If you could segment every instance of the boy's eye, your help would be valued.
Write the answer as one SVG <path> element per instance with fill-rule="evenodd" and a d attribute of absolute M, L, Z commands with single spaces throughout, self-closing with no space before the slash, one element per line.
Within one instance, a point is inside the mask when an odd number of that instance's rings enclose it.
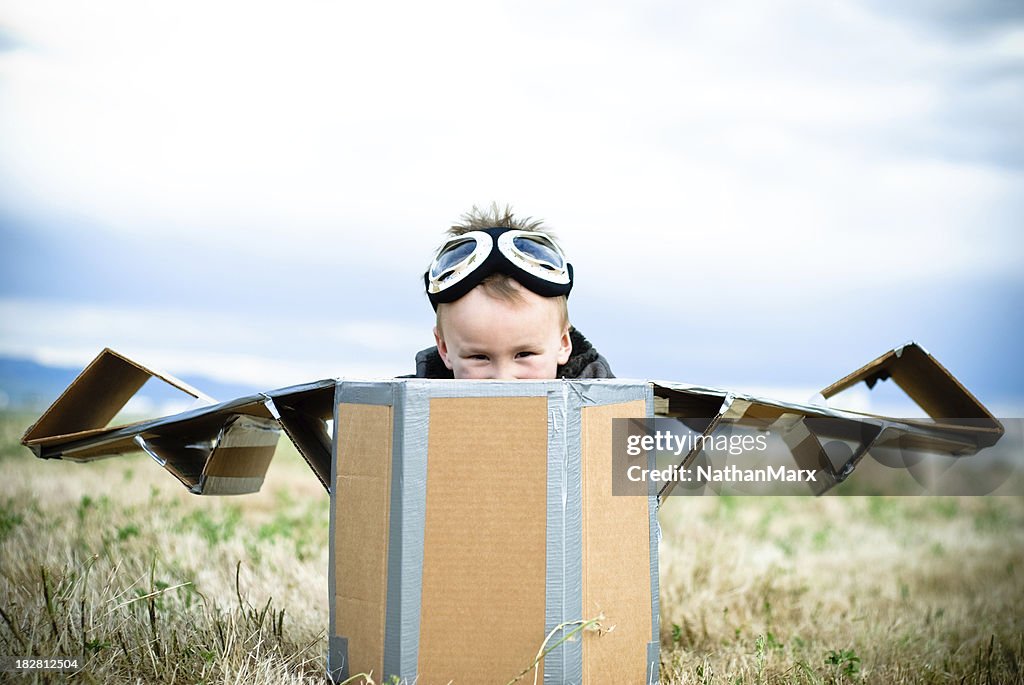
<path fill-rule="evenodd" d="M 476 360 L 485 361 L 487 360 L 487 356 L 482 354 L 475 354 L 469 356 L 469 359 Z"/>
<path fill-rule="evenodd" d="M 522 358 L 532 356 L 534 356 L 536 353 L 532 351 L 523 351 L 516 354 L 517 358 Z"/>

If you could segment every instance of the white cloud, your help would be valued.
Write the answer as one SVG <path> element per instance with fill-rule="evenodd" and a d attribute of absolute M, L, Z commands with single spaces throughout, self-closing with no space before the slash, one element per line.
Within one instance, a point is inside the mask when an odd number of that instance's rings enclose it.
<path fill-rule="evenodd" d="M 286 312 L 268 312 L 266 317 L 256 319 L 226 310 L 216 318 L 205 318 L 184 310 L 93 306 L 0 297 L 0 354 L 29 358 L 47 365 L 83 367 L 105 346 L 176 376 L 195 374 L 215 379 L 275 388 L 330 377 L 390 377 L 411 371 L 412 353 L 430 343 L 430 332 L 383 319 L 334 323 L 328 318 L 317 320 L 291 318 Z"/>
<path fill-rule="evenodd" d="M 309 268 L 337 268 L 337 292 L 361 294 L 369 288 L 348 278 L 341 263 L 385 264 L 416 275 L 443 227 L 474 202 L 507 201 L 557 227 L 582 279 L 575 293 L 606 303 L 666 296 L 698 310 L 704 301 L 780 307 L 815 300 L 820 309 L 870 276 L 873 284 L 932 283 L 983 273 L 1009 278 L 1020 272 L 1019 225 L 1022 190 L 1020 134 L 997 123 L 1019 113 L 1024 30 L 1008 22 L 983 35 L 954 38 L 866 2 L 644 2 L 234 3 L 183 2 L 162 5 L 121 0 L 82 4 L 27 0 L 9 4 L 4 21 L 23 47 L 0 54 L 0 203 L 59 216 L 52 234 L 81 229 L 66 218 L 87 217 L 89 229 L 150 236 L 158 259 L 162 241 L 194 242 L 197 250 L 239 244 L 237 259 L 223 266 L 226 277 L 248 278 L 246 253 L 269 235 L 285 276 L 266 286 L 301 293 L 302 274 Z M 84 349 L 120 338 L 151 350 L 217 350 L 217 356 L 188 363 L 216 370 L 236 355 L 238 374 L 255 374 L 274 355 L 265 348 L 245 362 L 258 326 L 252 321 L 200 318 L 184 303 L 180 311 L 75 309 L 75 333 L 56 315 L 37 321 L 38 334 L 8 333 L 3 344 L 28 349 Z M 429 330 L 381 315 L 381 320 L 305 326 L 346 364 L 397 365 L 404 345 L 429 344 Z M 273 312 L 266 323 L 286 332 L 306 325 Z M 380 342 L 373 351 L 358 347 L 361 339 Z"/>

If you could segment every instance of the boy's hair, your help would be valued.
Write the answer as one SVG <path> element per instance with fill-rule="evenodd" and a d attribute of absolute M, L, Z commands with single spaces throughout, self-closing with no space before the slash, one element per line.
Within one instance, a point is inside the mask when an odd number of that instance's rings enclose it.
<path fill-rule="evenodd" d="M 557 243 L 555 234 L 543 224 L 543 220 L 530 217 L 521 218 L 515 217 L 511 205 L 500 206 L 493 201 L 488 209 L 482 209 L 475 205 L 460 217 L 460 222 L 451 226 L 447 231 L 447 235 L 454 237 L 473 231 L 484 230 L 488 228 L 510 228 L 543 233 Z M 493 273 L 483 279 L 477 287 L 482 287 L 488 296 L 511 303 L 518 303 L 522 301 L 522 296 L 518 287 L 522 287 L 514 278 L 503 273 Z M 566 294 L 554 298 L 560 311 L 561 326 L 569 326 L 569 320 Z M 440 331 L 441 325 L 441 313 L 446 304 L 438 304 L 436 322 Z"/>

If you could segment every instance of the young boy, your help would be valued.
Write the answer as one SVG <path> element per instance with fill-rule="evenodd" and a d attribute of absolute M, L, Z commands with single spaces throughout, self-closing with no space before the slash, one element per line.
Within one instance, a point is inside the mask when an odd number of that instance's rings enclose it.
<path fill-rule="evenodd" d="M 607 362 L 569 322 L 566 302 L 573 283 L 573 271 L 553 236 L 539 221 L 515 218 L 509 206 L 502 210 L 494 203 L 487 213 L 475 207 L 447 232 L 450 237 L 437 251 L 424 279 L 428 296 L 436 312 L 435 347 L 416 354 L 416 377 L 474 379 L 533 379 L 614 377 Z"/>

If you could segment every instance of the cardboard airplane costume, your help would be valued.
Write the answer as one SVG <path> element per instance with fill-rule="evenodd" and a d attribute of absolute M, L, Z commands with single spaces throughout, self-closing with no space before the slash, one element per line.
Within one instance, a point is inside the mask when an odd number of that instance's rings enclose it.
<path fill-rule="evenodd" d="M 488 682 L 498 673 L 511 677 L 533 661 L 543 640 L 599 615 L 612 630 L 589 632 L 552 650 L 541 664 L 544 683 L 657 682 L 659 665 L 658 506 L 680 481 L 644 477 L 636 497 L 617 495 L 622 422 L 632 420 L 641 433 L 654 417 L 673 420 L 688 431 L 689 443 L 675 438 L 671 474 L 705 459 L 710 438 L 732 430 L 776 435 L 798 466 L 806 493 L 821 494 L 847 479 L 867 453 L 890 444 L 965 457 L 996 443 L 1005 431 L 999 421 L 921 346 L 908 342 L 821 390 L 821 404 L 801 404 L 676 382 L 614 379 L 529 381 L 385 380 L 326 379 L 217 403 L 186 384 L 106 348 L 26 432 L 22 442 L 41 458 L 82 461 L 139 451 L 147 453 L 195 495 L 233 495 L 259 491 L 282 432 L 291 440 L 331 497 L 329 672 L 336 681 L 364 671 L 419 683 Z M 932 418 L 911 421 L 827 407 L 825 401 L 862 381 L 870 387 L 890 378 Z M 202 405 L 174 415 L 123 425 L 108 425 L 145 382 L 156 376 Z M 656 452 L 641 435 L 630 445 L 645 445 L 635 472 L 658 472 Z"/>

